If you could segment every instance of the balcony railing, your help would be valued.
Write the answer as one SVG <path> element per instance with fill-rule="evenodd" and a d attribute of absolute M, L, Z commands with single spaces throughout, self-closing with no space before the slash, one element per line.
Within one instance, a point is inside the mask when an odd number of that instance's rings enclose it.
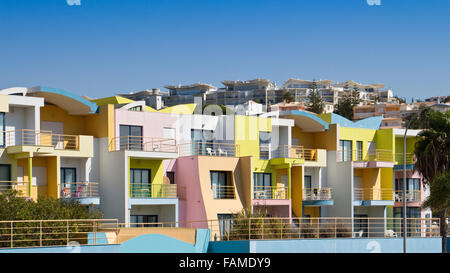
<path fill-rule="evenodd" d="M 288 192 L 288 187 L 282 186 L 254 186 L 253 189 L 253 199 L 273 199 L 280 200 L 289 199 Z"/>
<path fill-rule="evenodd" d="M 213 197 L 215 199 L 234 199 L 235 197 L 234 188 L 236 187 L 232 186 L 221 186 L 213 185 L 211 189 L 212 189 Z"/>
<path fill-rule="evenodd" d="M 303 200 L 306 201 L 323 201 L 332 200 L 332 189 L 330 188 L 305 188 L 303 191 Z"/>
<path fill-rule="evenodd" d="M 406 164 L 414 164 L 415 162 L 415 154 L 413 153 L 406 153 Z M 395 153 L 395 160 L 396 164 L 401 165 L 403 164 L 403 153 Z"/>
<path fill-rule="evenodd" d="M 120 137 L 115 137 L 111 139 L 109 147 L 109 151 L 114 151 L 127 150 L 134 151 L 157 152 L 162 152 L 177 153 L 176 139 L 158 138 L 153 137 L 131 136 L 122 136 Z"/>
<path fill-rule="evenodd" d="M 352 161 L 382 161 L 393 162 L 394 158 L 394 153 L 390 150 L 385 150 L 378 149 L 374 150 L 338 150 L 337 153 L 337 162 Z"/>
<path fill-rule="evenodd" d="M 197 155 L 208 156 L 231 157 L 239 157 L 239 145 L 232 143 L 208 142 L 193 142 L 191 143 L 184 143 L 178 145 L 179 155 L 182 156 L 190 156 Z"/>
<path fill-rule="evenodd" d="M 28 191 L 28 182 L 16 181 L 0 181 L 0 194 L 4 193 L 11 190 L 15 190 L 20 192 L 19 196 L 26 196 Z"/>
<path fill-rule="evenodd" d="M 73 248 L 76 245 L 96 245 L 117 244 L 118 224 L 117 219 L 78 219 L 76 220 L 40 220 L 0 221 L 0 248 L 36 247 L 57 246 L 65 246 Z M 114 236 L 107 236 L 112 233 Z"/>
<path fill-rule="evenodd" d="M 54 147 L 54 149 L 65 150 L 79 150 L 79 136 L 75 135 L 54 134 L 50 131 L 44 130 L 20 129 L 22 130 L 18 130 L 8 131 L 3 132 L 5 137 L 3 146 L 17 146 L 21 145 L 30 146 L 41 146 Z"/>
<path fill-rule="evenodd" d="M 360 201 L 377 200 L 394 200 L 394 193 L 392 189 L 386 188 L 355 188 L 354 191 L 354 200 Z"/>
<path fill-rule="evenodd" d="M 130 197 L 133 198 L 177 198 L 177 184 L 150 184 L 130 183 Z"/>
<path fill-rule="evenodd" d="M 403 218 L 388 218 L 376 217 L 364 218 L 342 217 L 298 218 L 280 218 L 276 217 L 254 218 L 248 218 L 234 217 L 231 219 L 211 220 L 182 222 L 163 222 L 142 224 L 136 225 L 136 228 L 145 228 L 149 225 L 155 227 L 209 228 L 211 232 L 211 239 L 220 241 L 257 240 L 319 239 L 342 238 L 397 238 L 402 236 L 402 232 Z M 438 218 L 407 218 L 407 237 L 440 237 L 439 226 L 440 222 Z M 129 227 L 130 224 L 123 224 Z"/>
<path fill-rule="evenodd" d="M 291 158 L 304 159 L 307 161 L 317 161 L 317 149 L 304 148 L 303 146 L 284 145 L 276 146 L 276 148 L 269 145 L 260 145 L 260 159 L 282 158 Z"/>
<path fill-rule="evenodd" d="M 421 191 L 417 190 L 415 191 L 406 191 L 406 201 L 409 202 L 420 202 L 421 200 Z M 399 190 L 395 191 L 395 201 L 398 202 L 403 202 L 403 190 Z"/>
<path fill-rule="evenodd" d="M 61 183 L 61 187 L 60 196 L 62 198 L 95 198 L 99 197 L 99 183 L 97 182 L 74 182 L 72 183 Z"/>

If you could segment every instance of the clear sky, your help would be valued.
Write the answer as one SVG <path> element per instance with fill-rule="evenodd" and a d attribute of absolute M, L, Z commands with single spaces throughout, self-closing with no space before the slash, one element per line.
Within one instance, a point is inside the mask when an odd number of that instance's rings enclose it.
<path fill-rule="evenodd" d="M 80 0 L 81 5 L 68 5 L 66 0 L 0 0 L 0 89 L 16 86 L 49 86 L 96 98 L 121 93 L 171 85 L 199 82 L 211 83 L 219 87 L 222 80 L 245 80 L 260 77 L 270 79 L 280 85 L 290 77 L 306 79 L 328 79 L 338 81 L 354 80 L 363 83 L 382 83 L 394 89 L 394 93 L 408 100 L 438 95 L 450 95 L 450 15 L 450 0 L 380 0 L 382 5 L 368 5 L 367 0 L 305 0 L 301 1 L 245 0 Z"/>

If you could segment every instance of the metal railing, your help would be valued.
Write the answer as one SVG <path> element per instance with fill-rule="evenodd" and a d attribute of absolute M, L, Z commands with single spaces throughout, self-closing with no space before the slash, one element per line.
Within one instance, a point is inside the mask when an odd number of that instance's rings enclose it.
<path fill-rule="evenodd" d="M 60 195 L 61 198 L 94 198 L 99 197 L 99 183 L 97 182 L 92 182 L 88 181 L 90 182 L 80 182 L 66 183 L 62 182 L 60 188 L 61 188 Z"/>
<path fill-rule="evenodd" d="M 282 200 L 289 199 L 288 192 L 288 187 L 284 186 L 254 186 L 253 189 L 253 199 L 269 199 Z"/>
<path fill-rule="evenodd" d="M 121 136 L 112 138 L 109 145 L 109 150 L 112 151 L 129 150 L 134 151 L 157 152 L 164 152 L 177 153 L 176 139 L 159 138 L 152 137 L 132 136 Z"/>
<path fill-rule="evenodd" d="M 25 182 L 21 181 L 0 181 L 0 194 L 4 193 L 11 190 L 15 190 L 19 191 L 19 196 L 27 196 L 28 188 L 28 183 L 26 180 Z"/>
<path fill-rule="evenodd" d="M 212 189 L 213 197 L 215 199 L 234 199 L 235 197 L 235 193 L 234 191 L 235 187 L 233 186 L 220 186 L 214 185 L 210 188 Z"/>
<path fill-rule="evenodd" d="M 379 149 L 373 150 L 347 150 L 343 149 L 345 150 L 338 150 L 337 153 L 337 161 L 339 162 L 350 161 L 380 161 L 393 162 L 394 160 L 394 155 L 392 151 L 390 150 L 383 150 Z"/>
<path fill-rule="evenodd" d="M 303 191 L 303 200 L 306 201 L 316 201 L 314 200 L 321 201 L 332 200 L 332 189 L 330 188 L 325 187 L 323 188 L 305 188 Z"/>
<path fill-rule="evenodd" d="M 354 200 L 362 201 L 371 200 L 394 200 L 394 193 L 393 189 L 387 188 L 355 188 L 354 191 Z"/>
<path fill-rule="evenodd" d="M 420 190 L 417 190 L 413 191 L 406 191 L 406 201 L 409 202 L 420 202 L 421 200 L 421 192 Z M 401 190 L 396 190 L 395 193 L 395 201 L 398 202 L 403 202 L 403 191 Z"/>
<path fill-rule="evenodd" d="M 177 198 L 177 184 L 146 184 L 134 183 L 130 183 L 130 187 L 129 192 L 131 198 Z"/>
<path fill-rule="evenodd" d="M 414 164 L 416 159 L 414 153 L 406 153 L 406 164 Z M 401 153 L 395 153 L 395 162 L 398 166 L 399 165 L 403 164 L 403 154 Z"/>
<path fill-rule="evenodd" d="M 275 148 L 269 145 L 260 145 L 260 159 L 283 158 L 294 158 L 303 159 L 307 161 L 317 161 L 317 149 L 304 148 L 303 146 L 287 145 L 280 145 Z"/>
<path fill-rule="evenodd" d="M 75 241 L 77 245 L 98 245 L 113 244 L 117 243 L 114 238 L 108 237 L 108 232 L 118 232 L 118 219 L 77 219 L 75 220 L 30 220 L 8 221 L 0 221 L 0 248 L 34 247 L 57 246 L 73 246 Z"/>
<path fill-rule="evenodd" d="M 217 241 L 246 240 L 269 240 L 302 239 L 341 238 L 394 238 L 402 237 L 403 218 L 380 218 L 372 217 L 368 218 L 334 217 L 308 218 L 279 218 L 275 217 L 257 218 L 246 218 L 234 217 L 229 219 L 197 221 L 141 223 L 137 224 L 132 223 L 118 224 L 124 227 L 147 228 L 159 228 L 163 227 L 170 228 L 208 228 L 211 232 L 211 240 Z M 439 218 L 407 218 L 407 237 L 440 237 L 439 224 Z"/>
<path fill-rule="evenodd" d="M 178 147 L 179 152 L 179 156 L 189 156 L 198 155 L 209 156 L 232 157 L 239 157 L 239 145 L 232 143 L 208 142 L 193 142 L 191 143 L 187 143 L 179 144 Z"/>
<path fill-rule="evenodd" d="M 43 146 L 54 147 L 55 149 L 66 150 L 79 150 L 79 136 L 75 135 L 53 134 L 52 131 L 44 130 L 20 129 L 22 130 L 4 131 L 5 141 L 4 146 L 8 147 L 9 146 L 27 145 L 30 146 Z"/>

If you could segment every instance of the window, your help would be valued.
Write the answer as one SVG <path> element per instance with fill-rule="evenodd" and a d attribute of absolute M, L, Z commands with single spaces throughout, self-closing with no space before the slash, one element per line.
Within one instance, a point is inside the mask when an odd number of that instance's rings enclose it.
<path fill-rule="evenodd" d="M 175 184 L 175 172 L 171 171 L 167 171 L 166 174 L 170 182 L 170 184 Z"/>
<path fill-rule="evenodd" d="M 0 181 L 4 181 L 5 183 L 0 184 L 0 193 L 4 190 L 9 189 L 11 185 L 9 182 L 10 180 L 11 182 L 11 165 L 4 164 L 0 164 Z"/>
<path fill-rule="evenodd" d="M 260 146 L 267 145 L 269 145 L 271 142 L 271 136 L 270 132 L 265 132 L 261 131 L 260 133 L 259 131 L 259 142 Z"/>
<path fill-rule="evenodd" d="M 151 194 L 151 170 L 149 169 L 136 169 L 132 168 L 134 169 L 130 169 L 130 188 L 131 197 L 138 198 L 148 198 L 152 197 Z"/>
<path fill-rule="evenodd" d="M 130 108 L 129 107 L 128 111 L 142 111 L 142 106 L 135 106 Z"/>
<path fill-rule="evenodd" d="M 158 221 L 158 215 L 130 215 L 130 221 L 131 227 L 156 227 L 159 225 L 150 223 L 157 223 Z"/>
<path fill-rule="evenodd" d="M 271 173 L 255 173 L 253 174 L 254 186 L 254 199 L 270 199 L 271 197 L 271 184 L 272 186 L 271 177 Z"/>
<path fill-rule="evenodd" d="M 356 152 L 357 160 L 359 160 L 359 161 L 363 159 L 363 145 L 362 141 L 356 141 Z"/>
<path fill-rule="evenodd" d="M 228 182 L 228 173 L 224 171 L 210 171 L 210 175 L 211 185 L 213 191 L 213 195 L 215 199 L 230 199 L 234 198 L 234 190 Z"/>
<path fill-rule="evenodd" d="M 227 237 L 230 233 L 232 227 L 233 221 L 232 222 L 233 216 L 233 214 L 218 214 L 219 229 L 220 235 L 220 239 L 222 240 L 223 238 L 227 239 Z"/>
<path fill-rule="evenodd" d="M 122 125 L 120 125 L 120 149 L 135 150 L 142 150 L 143 140 L 142 138 L 143 134 L 143 130 L 142 126 Z"/>
<path fill-rule="evenodd" d="M 340 140 L 339 143 L 339 157 L 340 161 L 351 161 L 352 159 L 352 141 L 350 140 Z"/>
<path fill-rule="evenodd" d="M 311 189 L 312 187 L 312 177 L 309 175 L 305 175 L 304 178 L 304 189 Z"/>
<path fill-rule="evenodd" d="M 0 140 L 0 147 L 5 147 L 6 143 L 5 134 L 6 136 L 5 121 L 5 113 L 1 112 L 0 115 L 0 129 L 1 133 Z"/>

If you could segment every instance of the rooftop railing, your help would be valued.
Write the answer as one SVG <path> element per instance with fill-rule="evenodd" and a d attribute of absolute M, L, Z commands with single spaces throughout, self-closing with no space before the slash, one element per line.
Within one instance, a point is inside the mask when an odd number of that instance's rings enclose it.
<path fill-rule="evenodd" d="M 88 245 L 96 245 L 115 244 L 116 242 L 107 236 L 107 232 L 112 232 L 117 233 L 118 219 L 84 219 L 80 220 L 76 220 L 33 220 L 11 221 L 0 221 L 0 248 L 34 247 L 57 246 Z"/>
<path fill-rule="evenodd" d="M 332 189 L 330 188 L 325 187 L 323 188 L 307 188 L 303 189 L 303 200 L 306 201 L 324 201 L 331 200 L 333 199 L 332 194 Z"/>
<path fill-rule="evenodd" d="M 157 152 L 162 152 L 177 153 L 176 139 L 158 138 L 153 137 L 131 136 L 122 136 L 120 137 L 115 137 L 111 139 L 109 146 L 109 151 L 116 151 L 127 150 L 134 151 Z"/>
<path fill-rule="evenodd" d="M 354 200 L 360 201 L 379 200 L 394 200 L 394 193 L 393 189 L 387 188 L 355 188 L 354 191 Z"/>
<path fill-rule="evenodd" d="M 53 147 L 54 149 L 65 150 L 79 150 L 79 136 L 75 135 L 55 134 L 52 131 L 44 130 L 20 129 L 22 130 L 4 131 L 4 146 L 17 146 L 21 145 L 30 146 L 42 146 Z"/>
<path fill-rule="evenodd" d="M 130 197 L 133 198 L 177 198 L 177 184 L 148 184 L 134 183 L 130 183 Z"/>
<path fill-rule="evenodd" d="M 63 198 L 95 198 L 99 197 L 99 183 L 97 182 L 92 182 L 88 181 L 90 182 L 79 182 L 65 183 L 61 183 L 61 188 L 60 197 Z"/>
<path fill-rule="evenodd" d="M 394 158 L 394 153 L 390 150 L 377 149 L 371 150 L 347 150 L 343 149 L 345 150 L 338 150 L 337 153 L 337 161 L 339 162 L 350 161 L 380 161 L 393 162 Z"/>
<path fill-rule="evenodd" d="M 253 199 L 271 199 L 280 200 L 289 199 L 288 192 L 288 187 L 282 186 L 254 186 L 253 189 Z"/>
<path fill-rule="evenodd" d="M 191 143 L 184 143 L 178 145 L 179 153 L 180 156 L 190 156 L 197 155 L 208 156 L 231 157 L 239 157 L 239 145 L 232 143 L 208 142 L 193 142 Z"/>

